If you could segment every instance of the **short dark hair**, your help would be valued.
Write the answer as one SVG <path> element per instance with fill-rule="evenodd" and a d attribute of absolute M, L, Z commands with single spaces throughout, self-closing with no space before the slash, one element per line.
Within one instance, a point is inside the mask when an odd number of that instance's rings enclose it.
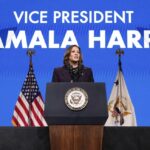
<path fill-rule="evenodd" d="M 83 62 L 81 48 L 79 46 L 75 45 L 71 45 L 66 51 L 64 55 L 64 61 L 63 59 L 64 65 L 67 65 L 68 63 L 70 54 L 73 47 L 77 47 L 79 50 L 80 56 L 78 64 L 79 66 L 82 65 Z"/>

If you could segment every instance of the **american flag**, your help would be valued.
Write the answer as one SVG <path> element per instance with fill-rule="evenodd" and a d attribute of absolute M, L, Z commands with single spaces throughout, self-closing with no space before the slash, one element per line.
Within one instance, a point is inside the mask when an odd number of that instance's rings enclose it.
<path fill-rule="evenodd" d="M 17 102 L 15 106 L 13 115 L 12 120 L 13 125 L 16 126 L 26 126 L 24 127 L 31 126 L 47 126 L 47 124 L 43 116 L 44 110 L 44 103 L 40 92 L 39 89 L 35 76 L 32 63 L 30 63 L 29 68 L 29 70 L 18 98 Z"/>

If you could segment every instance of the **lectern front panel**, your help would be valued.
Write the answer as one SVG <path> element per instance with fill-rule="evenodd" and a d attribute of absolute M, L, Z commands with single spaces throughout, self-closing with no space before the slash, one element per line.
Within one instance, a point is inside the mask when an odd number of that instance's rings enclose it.
<path fill-rule="evenodd" d="M 48 85 L 47 83 L 46 96 L 45 110 L 44 115 L 49 125 L 64 124 L 99 124 L 103 125 L 108 117 L 107 108 L 106 96 L 105 85 L 104 83 L 50 83 Z M 68 107 L 65 102 L 65 98 L 67 91 L 68 91 L 73 88 L 80 88 L 84 90 L 87 93 L 88 101 L 85 107 L 80 110 L 73 110 Z"/>

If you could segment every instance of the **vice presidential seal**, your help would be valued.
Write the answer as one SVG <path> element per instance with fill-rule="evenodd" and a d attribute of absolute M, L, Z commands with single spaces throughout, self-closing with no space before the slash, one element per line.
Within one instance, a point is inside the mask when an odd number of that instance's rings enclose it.
<path fill-rule="evenodd" d="M 81 88 L 77 87 L 73 88 L 72 88 L 66 92 L 65 97 L 65 103 L 69 109 L 74 110 L 76 111 L 81 110 L 86 107 L 86 106 L 88 102 L 88 96 L 85 90 Z"/>

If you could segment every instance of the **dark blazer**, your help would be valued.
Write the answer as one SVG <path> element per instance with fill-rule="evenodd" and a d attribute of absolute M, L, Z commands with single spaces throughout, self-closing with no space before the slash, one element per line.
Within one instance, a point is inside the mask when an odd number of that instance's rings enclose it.
<path fill-rule="evenodd" d="M 53 82 L 73 82 L 71 78 L 71 76 L 68 70 L 68 69 L 63 66 L 64 67 L 55 68 L 53 72 L 52 81 Z M 78 82 L 94 82 L 93 74 L 91 68 L 85 67 L 84 67 L 81 74 L 80 74 Z"/>

